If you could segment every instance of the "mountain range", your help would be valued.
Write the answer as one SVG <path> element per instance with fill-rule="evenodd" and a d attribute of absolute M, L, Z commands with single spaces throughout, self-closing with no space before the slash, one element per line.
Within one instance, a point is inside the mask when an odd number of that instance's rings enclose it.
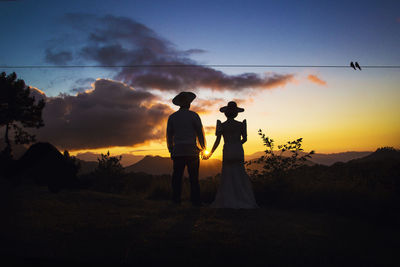
<path fill-rule="evenodd" d="M 380 148 L 374 152 L 369 151 L 359 152 L 355 151 L 336 153 L 331 153 L 327 154 L 319 153 L 313 154 L 307 165 L 320 164 L 329 166 L 337 162 L 347 162 L 366 161 L 392 159 L 398 160 L 400 156 L 398 150 L 387 148 Z M 121 163 L 127 172 L 142 172 L 155 175 L 166 174 L 172 174 L 172 162 L 169 157 L 153 156 L 147 156 L 127 154 L 117 155 L 122 156 Z M 78 153 L 76 156 L 81 164 L 81 168 L 79 172 L 81 174 L 93 171 L 97 165 L 97 159 L 100 158 L 100 154 L 89 152 L 84 153 Z M 200 178 L 202 178 L 216 175 L 221 171 L 222 162 L 218 159 L 210 159 L 206 161 L 201 161 L 200 168 Z M 14 159 L 17 159 L 28 149 L 24 146 L 18 145 L 20 146 L 13 146 Z M 266 153 L 261 151 L 245 156 L 246 161 L 252 160 L 260 157 Z M 291 152 L 285 152 L 282 156 L 289 156 Z M 300 155 L 304 155 L 306 153 L 301 152 Z M 2 144 L 0 144 L 0 149 L 2 149 Z"/>
<path fill-rule="evenodd" d="M 378 149 L 374 152 L 366 156 L 361 158 L 357 158 L 349 161 L 351 163 L 374 162 L 378 162 L 376 161 L 383 162 L 400 162 L 400 150 L 397 150 L 390 147 L 384 147 Z"/>
<path fill-rule="evenodd" d="M 139 161 L 145 157 L 144 155 L 134 155 L 126 153 L 117 156 L 122 156 L 122 157 L 120 162 L 123 167 L 126 167 L 131 165 Z M 86 161 L 92 161 L 97 162 L 97 159 L 101 157 L 101 154 L 90 152 L 85 152 L 83 153 L 78 153 L 76 156 L 78 159 Z M 113 156 L 115 155 L 110 155 Z"/>
<path fill-rule="evenodd" d="M 317 164 L 327 165 L 331 165 L 337 162 L 347 162 L 351 160 L 364 157 L 372 153 L 372 151 L 365 151 L 361 152 L 353 151 L 348 152 L 332 153 L 323 154 L 325 153 L 315 153 L 312 157 L 311 161 Z M 142 155 L 134 155 L 126 153 L 117 156 L 122 156 L 121 165 L 126 168 L 142 160 L 148 156 Z M 93 162 L 97 163 L 97 160 L 101 155 L 97 153 L 89 152 L 79 153 L 75 156 L 82 161 L 87 162 Z M 13 150 L 14 158 L 17 159 L 27 150 L 27 145 L 13 145 Z M 246 161 L 255 159 L 260 157 L 265 154 L 263 151 L 260 151 L 249 155 L 245 155 L 245 159 Z M 0 150 L 4 149 L 4 139 L 0 137 Z M 282 154 L 287 157 L 289 155 L 288 151 Z M 300 153 L 301 155 L 305 153 Z"/>
<path fill-rule="evenodd" d="M 125 168 L 125 172 L 142 172 L 155 175 L 168 174 L 172 174 L 172 161 L 169 157 L 151 156 L 145 156 L 142 160 Z M 199 178 L 205 178 L 210 176 L 214 176 L 221 171 L 222 161 L 217 159 L 210 159 L 205 161 L 201 161 L 199 171 Z M 184 176 L 188 176 L 186 168 Z"/>
<path fill-rule="evenodd" d="M 358 152 L 356 151 L 349 151 L 351 152 L 331 153 L 327 154 L 319 153 L 314 154 L 310 160 L 313 164 L 331 165 L 337 162 L 347 162 L 351 160 L 364 157 L 372 153 L 371 151 Z M 121 162 L 122 166 L 130 170 L 138 168 L 136 169 L 143 170 L 147 168 L 143 167 L 150 161 L 155 161 L 152 163 L 156 164 L 166 159 L 167 159 L 171 165 L 172 163 L 168 157 L 154 156 L 146 155 L 148 156 L 138 155 L 126 154 L 122 154 L 117 156 L 122 156 Z M 100 158 L 100 154 L 89 152 L 79 153 L 75 156 L 80 160 L 90 162 L 97 162 L 97 158 Z M 266 153 L 261 151 L 249 155 L 245 155 L 245 160 L 247 161 L 256 159 L 260 157 Z M 218 163 L 217 162 L 221 163 L 221 160 L 211 158 L 207 161 L 202 161 L 202 164 L 208 167 L 213 166 Z M 288 156 L 291 154 L 288 152 L 284 152 L 282 156 Z M 156 170 L 152 170 L 152 172 L 157 173 L 161 171 Z M 300 152 L 300 155 L 304 155 L 304 152 Z M 138 165 L 134 167 L 135 163 L 138 163 Z M 207 162 L 213 162 L 212 164 Z M 145 160 L 142 162 L 140 161 Z"/>
<path fill-rule="evenodd" d="M 142 172 L 155 175 L 168 174 L 172 174 L 172 162 L 169 157 L 153 156 L 142 156 L 130 157 L 133 156 L 129 154 L 128 159 L 125 159 L 125 164 L 121 164 L 125 167 L 125 172 Z M 331 165 L 337 162 L 347 162 L 351 160 L 364 157 L 371 154 L 373 152 L 342 152 L 344 153 L 324 154 L 313 154 L 311 160 L 309 160 L 307 165 L 319 164 L 326 165 Z M 203 178 L 216 175 L 221 172 L 222 161 L 218 159 L 210 159 L 205 161 L 201 161 L 199 173 L 200 178 Z M 81 168 L 80 173 L 87 173 L 93 171 L 97 165 L 97 160 L 100 156 L 100 154 L 96 154 L 89 152 L 82 154 L 76 154 L 81 164 Z M 261 157 L 265 152 L 258 152 L 253 154 L 252 154 L 245 157 L 246 161 L 251 160 Z M 126 155 L 122 154 L 122 161 Z M 288 153 L 283 153 L 284 156 L 288 156 Z M 185 175 L 187 175 L 187 171 L 185 169 Z M 133 161 L 133 163 L 129 165 L 128 164 Z"/>
<path fill-rule="evenodd" d="M 333 164 L 337 162 L 347 162 L 351 160 L 364 157 L 374 152 L 370 151 L 365 151 L 361 152 L 353 151 L 348 151 L 350 152 L 331 153 L 325 154 L 321 153 L 317 153 L 313 154 L 311 159 L 309 160 L 312 162 L 318 164 L 326 165 L 328 166 Z M 245 160 L 250 161 L 248 160 L 253 160 L 262 156 L 266 153 L 262 151 L 249 155 L 245 155 Z M 287 151 L 282 154 L 284 156 L 289 156 L 292 154 L 291 153 Z M 307 154 L 303 152 L 300 152 L 299 155 L 301 156 L 305 154 Z"/>
<path fill-rule="evenodd" d="M 313 154 L 311 160 L 306 164 L 309 165 L 319 164 L 326 165 L 331 165 L 338 162 L 361 162 L 384 161 L 392 161 L 390 160 L 400 161 L 400 151 L 389 148 L 381 148 L 373 152 L 348 152 L 328 154 Z M 169 157 L 151 156 L 146 156 L 141 160 L 125 168 L 126 172 L 142 172 L 155 175 L 166 174 L 172 174 L 172 162 Z M 222 161 L 217 159 L 210 159 L 205 161 L 201 161 L 199 173 L 200 178 L 204 178 L 217 175 L 221 171 Z M 250 160 L 258 158 L 265 153 L 263 152 L 259 152 L 248 156 L 247 155 L 246 160 Z M 291 155 L 287 153 L 283 153 L 284 156 Z"/>

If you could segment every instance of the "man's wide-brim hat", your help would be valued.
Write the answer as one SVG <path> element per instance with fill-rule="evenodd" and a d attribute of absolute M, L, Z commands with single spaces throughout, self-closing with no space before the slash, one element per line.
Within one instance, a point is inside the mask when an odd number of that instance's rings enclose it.
<path fill-rule="evenodd" d="M 221 108 L 220 107 L 220 112 L 224 113 L 228 111 L 244 112 L 243 111 L 245 110 L 242 108 L 238 107 L 236 102 L 232 101 L 230 101 L 227 106 L 225 106 Z"/>
<path fill-rule="evenodd" d="M 176 96 L 172 99 L 173 104 L 180 106 L 184 106 L 190 104 L 196 97 L 196 95 L 194 93 L 190 92 L 181 92 Z"/>

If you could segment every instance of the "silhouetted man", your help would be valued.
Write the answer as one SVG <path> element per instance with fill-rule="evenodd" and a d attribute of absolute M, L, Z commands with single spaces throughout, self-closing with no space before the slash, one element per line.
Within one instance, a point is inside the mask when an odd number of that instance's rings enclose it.
<path fill-rule="evenodd" d="M 201 204 L 200 198 L 199 175 L 199 152 L 205 149 L 205 141 L 203 127 L 200 118 L 197 113 L 189 110 L 191 102 L 195 99 L 196 95 L 190 92 L 181 92 L 172 100 L 173 104 L 180 106 L 180 109 L 171 115 L 168 120 L 167 127 L 167 145 L 173 161 L 172 187 L 173 191 L 173 202 L 179 204 L 181 203 L 182 181 L 182 176 L 186 165 L 188 170 L 191 187 L 191 201 L 194 206 L 200 206 Z"/>

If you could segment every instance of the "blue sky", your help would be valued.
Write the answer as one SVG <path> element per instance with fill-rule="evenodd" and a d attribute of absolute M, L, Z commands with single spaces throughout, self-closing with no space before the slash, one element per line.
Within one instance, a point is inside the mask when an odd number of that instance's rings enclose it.
<path fill-rule="evenodd" d="M 59 1 L 23 0 L 21 1 L 1 1 L 0 22 L 7 31 L 7 39 L 4 35 L 0 44 L 0 62 L 4 65 L 18 65 L 43 64 L 44 50 L 50 40 L 70 31 L 70 27 L 63 22 L 62 18 L 67 13 L 110 14 L 129 17 L 146 25 L 182 49 L 201 48 L 208 52 L 193 57 L 203 63 L 217 64 L 346 64 L 351 58 L 365 64 L 390 65 L 399 63 L 400 26 L 399 1 L 233 1 L 119 1 Z"/>
<path fill-rule="evenodd" d="M 62 20 L 65 13 L 84 13 L 102 15 L 110 14 L 128 17 L 146 25 L 181 49 L 200 48 L 208 52 L 191 57 L 201 63 L 212 64 L 301 64 L 342 65 L 351 60 L 358 61 L 365 65 L 396 65 L 400 60 L 400 54 L 398 50 L 400 43 L 399 1 L 219 1 L 61 1 L 24 0 L 9 2 L 0 2 L 0 22 L 7 31 L 7 37 L 3 36 L 0 46 L 0 65 L 47 65 L 44 61 L 44 50 L 54 38 L 60 38 L 71 32 L 71 28 Z M 34 83 L 36 87 L 48 88 L 50 94 L 67 90 L 60 79 L 55 77 L 41 70 L 40 75 L 48 76 L 47 83 L 37 81 L 37 72 L 29 75 L 33 71 L 18 71 L 22 75 L 26 73 L 26 78 Z M 223 69 L 230 73 L 242 73 L 250 70 L 244 69 Z M 77 75 L 74 71 L 67 71 L 71 75 Z"/>
<path fill-rule="evenodd" d="M 24 0 L 12 2 L 1 2 L 0 21 L 4 28 L 8 30 L 8 39 L 3 38 L 0 48 L 8 51 L 20 48 L 19 53 L 1 53 L 1 61 L 7 63 L 41 63 L 40 48 L 44 46 L 46 41 L 67 30 L 67 26 L 62 24 L 62 17 L 66 13 L 110 14 L 129 17 L 148 26 L 183 49 L 196 47 L 204 49 L 210 52 L 199 58 L 208 63 L 227 64 L 240 62 L 249 63 L 272 63 L 295 64 L 307 62 L 314 63 L 339 64 L 351 57 L 358 58 L 365 64 L 397 64 L 400 56 L 392 51 L 397 48 L 400 40 L 399 29 L 399 11 L 400 5 L 398 1 L 300 1 L 207 1 L 56 1 Z M 29 40 L 29 47 L 24 43 Z"/>

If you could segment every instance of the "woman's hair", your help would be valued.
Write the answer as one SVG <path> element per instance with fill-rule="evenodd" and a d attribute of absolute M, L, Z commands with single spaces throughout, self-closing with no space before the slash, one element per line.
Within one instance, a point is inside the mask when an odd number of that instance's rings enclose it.
<path fill-rule="evenodd" d="M 224 113 L 227 118 L 233 118 L 237 117 L 238 113 L 236 110 L 229 110 L 229 109 L 224 112 Z"/>

